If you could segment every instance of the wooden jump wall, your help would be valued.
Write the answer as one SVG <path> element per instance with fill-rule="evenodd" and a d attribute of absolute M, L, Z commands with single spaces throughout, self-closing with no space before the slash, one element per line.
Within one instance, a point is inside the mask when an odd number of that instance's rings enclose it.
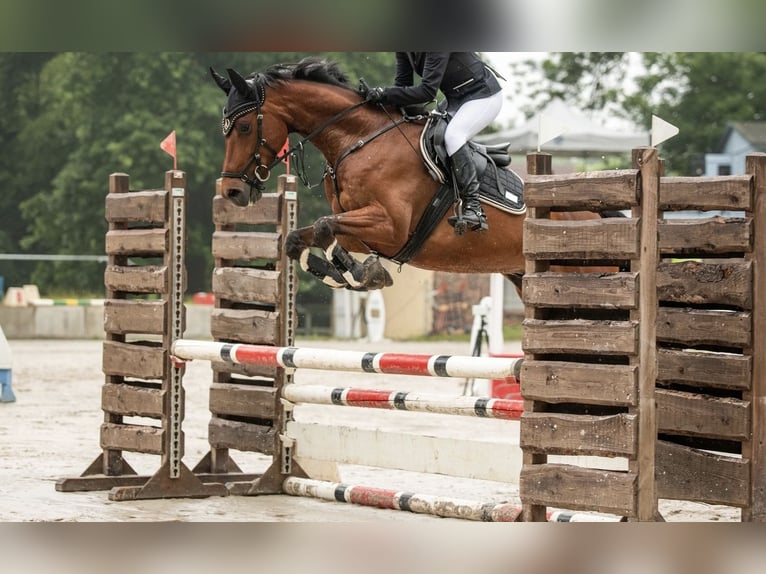
<path fill-rule="evenodd" d="M 679 499 L 741 508 L 743 521 L 766 521 L 766 466 L 763 455 L 766 372 L 764 297 L 766 286 L 763 259 L 766 248 L 766 154 L 748 156 L 746 176 L 665 177 L 655 148 L 634 149 L 634 168 L 584 174 L 551 175 L 549 154 L 528 155 L 525 301 L 522 438 L 523 462 L 520 483 L 523 520 L 547 520 L 549 507 L 611 513 L 637 520 L 660 520 L 657 499 Z M 62 491 L 109 489 L 112 500 L 281 492 L 286 476 L 308 477 L 292 459 L 292 446 L 280 440 L 290 416 L 278 399 L 291 375 L 282 368 L 215 363 L 210 394 L 209 452 L 191 471 L 182 463 L 183 367 L 170 360 L 170 346 L 183 333 L 183 232 L 172 225 L 185 210 L 185 173 L 170 170 L 163 190 L 131 191 L 126 174 L 112 174 L 106 204 L 107 252 L 105 320 L 102 452 L 80 477 L 59 480 L 55 488 Z M 281 176 L 278 191 L 247 208 L 237 208 L 217 196 L 214 201 L 213 286 L 217 298 L 210 329 L 216 342 L 287 346 L 294 344 L 296 274 L 281 249 L 288 228 L 296 223 L 295 177 Z M 627 471 L 547 463 L 549 455 L 625 458 Z M 266 474 L 243 474 L 228 451 L 257 451 L 274 457 Z M 630 217 L 566 222 L 556 219 L 556 210 L 630 210 Z M 122 456 L 123 451 L 160 455 L 159 469 L 151 476 L 138 476 Z M 743 211 L 742 218 L 661 219 L 661 212 L 691 210 Z M 587 263 L 595 268 L 589 273 L 562 272 Z"/>
<path fill-rule="evenodd" d="M 526 520 L 543 520 L 546 506 L 617 513 L 639 520 L 662 519 L 656 509 L 656 498 L 694 501 L 742 508 L 742 520 L 764 521 L 766 470 L 763 458 L 766 310 L 762 300 L 766 287 L 763 267 L 766 215 L 766 154 L 748 156 L 748 175 L 711 177 L 664 177 L 656 153 L 649 148 L 634 150 L 634 169 L 587 174 L 551 175 L 548 154 L 530 154 L 526 195 L 530 210 L 525 231 L 527 271 L 524 281 L 525 318 L 523 340 L 522 394 L 526 400 L 521 423 L 521 444 L 524 454 L 520 491 Z M 629 461 L 625 472 L 546 463 L 548 454 L 579 456 L 584 453 Z M 631 209 L 631 218 L 581 222 L 559 222 L 549 216 L 555 210 L 593 209 Z M 744 217 L 661 218 L 662 211 L 743 211 Z M 561 266 L 579 266 L 585 263 L 620 266 L 621 273 L 561 274 Z M 656 211 L 658 220 L 655 233 L 646 224 Z M 645 303 L 655 312 L 640 313 Z M 656 268 L 648 266 L 657 253 Z M 649 232 L 657 241 L 647 243 Z"/>

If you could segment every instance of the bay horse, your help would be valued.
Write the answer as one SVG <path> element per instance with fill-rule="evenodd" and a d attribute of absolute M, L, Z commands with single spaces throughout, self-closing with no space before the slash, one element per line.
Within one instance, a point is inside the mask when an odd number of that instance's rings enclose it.
<path fill-rule="evenodd" d="M 311 57 L 294 64 L 279 64 L 247 77 L 227 68 L 228 78 L 210 69 L 215 82 L 228 95 L 222 125 L 225 141 L 221 193 L 240 207 L 259 198 L 272 169 L 289 154 L 300 154 L 307 140 L 321 151 L 325 159 L 324 191 L 333 213 L 320 218 L 311 225 L 291 232 L 284 242 L 287 256 L 300 262 L 301 267 L 334 288 L 369 290 L 388 286 L 394 283 L 378 257 L 393 259 L 406 244 L 440 184 L 428 172 L 418 146 L 424 122 L 407 121 L 399 111 L 367 103 L 335 63 Z M 510 215 L 490 205 L 484 205 L 489 227 L 488 232 L 457 235 L 444 216 L 407 263 L 418 268 L 459 273 L 502 273 L 519 289 L 526 264 L 522 248 L 524 215 Z M 297 133 L 303 138 L 298 144 L 280 152 L 290 133 Z M 370 254 L 363 263 L 348 253 Z M 312 247 L 322 249 L 316 256 Z"/>

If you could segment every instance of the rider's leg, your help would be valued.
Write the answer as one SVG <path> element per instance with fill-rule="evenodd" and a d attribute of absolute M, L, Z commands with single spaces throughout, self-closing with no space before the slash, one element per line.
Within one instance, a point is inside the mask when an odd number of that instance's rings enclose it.
<path fill-rule="evenodd" d="M 479 200 L 479 185 L 475 168 L 467 142 L 495 119 L 502 106 L 502 92 L 489 97 L 466 102 L 456 111 L 445 132 L 445 144 L 447 152 L 451 159 L 452 167 L 463 203 L 463 216 L 470 230 L 483 231 L 487 229 L 486 218 Z M 454 223 L 457 218 L 450 218 L 450 223 Z"/>

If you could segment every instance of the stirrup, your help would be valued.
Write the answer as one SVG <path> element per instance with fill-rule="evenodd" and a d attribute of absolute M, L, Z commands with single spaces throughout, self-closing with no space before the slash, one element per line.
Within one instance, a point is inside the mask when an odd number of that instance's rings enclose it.
<path fill-rule="evenodd" d="M 448 222 L 454 229 L 457 236 L 463 235 L 467 231 L 486 232 L 488 228 L 486 217 L 482 210 L 477 211 L 473 209 L 467 209 L 465 213 L 462 207 L 462 202 L 459 202 L 457 206 L 456 215 L 449 217 Z M 475 217 L 466 218 L 466 212 L 472 213 Z"/>

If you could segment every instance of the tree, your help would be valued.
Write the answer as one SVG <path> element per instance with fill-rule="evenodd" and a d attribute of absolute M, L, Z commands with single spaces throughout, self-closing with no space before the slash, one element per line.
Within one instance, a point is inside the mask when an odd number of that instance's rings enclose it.
<path fill-rule="evenodd" d="M 232 67 L 249 74 L 275 63 L 297 61 L 307 53 L 110 53 L 0 54 L 0 183 L 4 184 L 0 196 L 0 251 L 63 254 L 103 254 L 106 225 L 102 212 L 110 173 L 122 171 L 131 175 L 131 189 L 162 187 L 164 172 L 173 166 L 158 144 L 172 129 L 177 131 L 179 167 L 187 173 L 188 221 L 187 265 L 190 291 L 209 290 L 213 263 L 209 245 L 212 232 L 211 202 L 223 157 L 223 142 L 219 119 L 225 98 L 209 76 L 208 67 Z M 4 271 L 9 283 L 35 282 L 44 293 L 96 294 L 103 291 L 103 268 L 88 264 L 79 265 L 44 262 L 11 277 Z M 363 73 L 371 83 L 386 83 L 393 76 L 393 56 L 386 53 L 326 54 L 340 63 L 353 82 Z M 330 210 L 320 188 L 301 194 L 300 221 L 304 225 Z M 320 184 L 325 164 L 319 153 L 308 145 L 306 155 L 307 174 L 311 182 Z"/>
<path fill-rule="evenodd" d="M 662 154 L 666 161 L 666 170 L 688 175 L 701 173 L 701 160 L 704 154 L 715 150 L 729 121 L 763 121 L 766 117 L 766 85 L 762 80 L 766 71 L 766 53 L 619 53 L 577 52 L 572 53 L 552 53 L 541 64 L 530 60 L 516 68 L 517 74 L 541 73 L 544 80 L 529 92 L 537 111 L 553 97 L 560 97 L 586 110 L 609 110 L 649 129 L 652 113 L 679 127 L 680 134 L 662 145 Z"/>
<path fill-rule="evenodd" d="M 19 203 L 30 190 L 35 188 L 36 178 L 44 168 L 47 158 L 36 156 L 20 157 L 18 140 L 22 127 L 29 119 L 39 113 L 41 107 L 39 88 L 40 71 L 54 55 L 50 53 L 0 53 L 0 144 L 0 218 L 0 252 L 19 252 L 19 243 L 25 232 L 25 226 L 20 214 Z M 6 285 L 22 283 L 30 265 L 11 261 L 3 261 L 0 267 L 0 274 L 4 277 Z"/>

